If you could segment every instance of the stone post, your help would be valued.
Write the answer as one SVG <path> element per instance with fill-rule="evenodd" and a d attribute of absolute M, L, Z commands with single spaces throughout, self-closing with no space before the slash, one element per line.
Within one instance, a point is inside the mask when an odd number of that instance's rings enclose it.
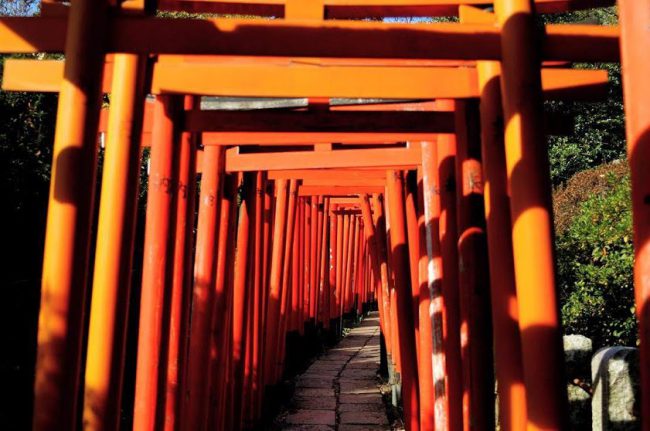
<path fill-rule="evenodd" d="M 629 430 L 635 430 L 640 429 L 639 398 L 639 353 L 637 348 L 615 346 L 601 349 L 593 356 L 591 364 L 593 385 L 592 412 L 592 427 L 594 431 Z"/>

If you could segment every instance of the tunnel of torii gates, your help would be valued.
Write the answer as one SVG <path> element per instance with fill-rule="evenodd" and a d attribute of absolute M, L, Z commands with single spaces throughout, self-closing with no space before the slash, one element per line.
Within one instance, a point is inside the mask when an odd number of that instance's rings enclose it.
<path fill-rule="evenodd" d="M 635 237 L 635 292 L 640 331 L 643 430 L 650 430 L 649 310 L 650 292 L 650 0 L 620 1 L 620 26 L 537 25 L 534 13 L 552 13 L 613 4 L 602 0 L 436 0 L 176 0 L 144 1 L 72 0 L 72 4 L 43 2 L 40 17 L 0 17 L 0 53 L 64 53 L 66 60 L 10 59 L 4 65 L 3 90 L 59 92 L 43 269 L 33 423 L 36 430 L 117 430 L 123 393 L 126 331 L 138 332 L 133 430 L 246 429 L 259 425 L 266 389 L 279 382 L 291 355 L 284 336 L 340 335 L 342 315 L 358 315 L 378 304 L 385 367 L 400 386 L 406 430 L 494 429 L 494 380 L 498 382 L 499 423 L 502 430 L 567 429 L 567 405 L 554 270 L 551 193 L 545 135 L 571 132 L 573 119 L 543 115 L 543 100 L 596 100 L 606 97 L 607 71 L 571 69 L 571 62 L 622 62 Z M 142 147 L 150 147 L 143 261 L 133 259 Z M 299 98 L 292 106 L 250 110 L 211 109 L 206 97 Z M 128 323 L 130 280 L 134 269 L 142 272 L 139 319 Z M 381 21 L 384 16 L 458 16 L 457 22 L 404 24 Z M 159 18 L 156 11 L 187 11 L 210 14 L 241 14 L 268 18 Z M 101 191 L 94 197 L 99 141 L 105 145 Z M 110 93 L 110 107 L 102 110 L 101 93 Z"/>

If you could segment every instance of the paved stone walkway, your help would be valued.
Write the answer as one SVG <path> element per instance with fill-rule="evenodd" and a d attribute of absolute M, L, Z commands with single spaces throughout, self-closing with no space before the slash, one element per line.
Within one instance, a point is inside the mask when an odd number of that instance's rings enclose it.
<path fill-rule="evenodd" d="M 282 422 L 281 429 L 291 431 L 366 431 L 391 430 L 378 386 L 377 374 L 380 358 L 379 320 L 377 313 L 373 313 L 354 329 L 339 344 L 313 363 L 306 372 L 298 377 L 289 412 Z"/>

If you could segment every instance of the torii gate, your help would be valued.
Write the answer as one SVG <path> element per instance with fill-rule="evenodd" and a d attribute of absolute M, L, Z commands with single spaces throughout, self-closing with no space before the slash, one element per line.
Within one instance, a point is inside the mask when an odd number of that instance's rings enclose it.
<path fill-rule="evenodd" d="M 103 8 L 107 5 L 74 1 L 69 13 L 59 5 L 49 5 L 43 10 L 52 14 L 43 18 L 4 18 L 0 21 L 0 50 L 3 52 L 66 52 L 65 76 L 61 85 L 39 333 L 35 428 L 74 427 L 79 360 L 83 332 L 79 310 L 84 301 L 95 143 L 105 51 L 115 53 L 112 83 L 111 117 L 107 124 L 107 148 L 116 148 L 101 197 L 98 249 L 112 258 L 113 268 L 95 269 L 89 339 L 101 340 L 88 345 L 91 368 L 86 370 L 86 410 L 84 415 L 89 427 L 114 427 L 116 402 L 109 394 L 112 341 L 120 339 L 118 288 L 129 265 L 136 174 L 143 114 L 145 68 L 154 75 L 152 89 L 180 94 L 227 94 L 229 88 L 243 87 L 258 69 L 268 73 L 268 81 L 282 89 L 282 78 L 295 73 L 305 84 L 287 93 L 287 89 L 265 90 L 262 83 L 251 95 L 268 96 L 278 90 L 284 96 L 334 97 L 317 91 L 315 82 L 324 87 L 328 76 L 350 79 L 351 88 L 362 88 L 364 76 L 368 79 L 367 92 L 356 96 L 415 98 L 417 83 L 462 74 L 462 67 L 442 72 L 425 64 L 409 76 L 405 63 L 397 62 L 396 68 L 379 64 L 376 71 L 355 70 L 354 64 L 328 66 L 329 73 L 275 63 L 269 56 L 421 60 L 421 59 L 478 60 L 470 86 L 450 86 L 445 91 L 466 91 L 460 98 L 481 96 L 481 132 L 486 179 L 489 183 L 487 229 L 491 237 L 505 238 L 503 244 L 489 243 L 493 304 L 513 293 L 516 284 L 520 328 L 500 319 L 504 331 L 521 329 L 522 376 L 526 391 L 526 417 L 512 418 L 514 428 L 527 420 L 530 427 L 561 428 L 565 406 L 562 384 L 548 384 L 562 374 L 557 307 L 555 303 L 548 177 L 540 113 L 542 90 L 529 1 L 496 1 L 496 18 L 461 6 L 461 24 L 412 24 L 319 21 L 324 18 L 352 18 L 400 13 L 423 16 L 434 13 L 457 14 L 458 3 L 485 4 L 478 2 L 191 2 L 186 0 L 159 3 L 162 8 L 219 12 L 253 11 L 280 16 L 283 8 L 286 21 L 159 19 L 121 15 L 107 20 Z M 410 430 L 423 426 L 417 397 L 422 394 L 415 371 L 420 371 L 412 332 L 414 312 L 406 298 L 414 273 L 404 244 L 422 249 L 422 242 L 408 241 L 405 227 L 413 228 L 412 213 L 403 195 L 402 170 L 422 164 L 425 228 L 434 228 L 437 217 L 440 229 L 449 229 L 453 216 L 437 214 L 441 206 L 451 211 L 454 191 L 442 191 L 445 175 L 454 175 L 445 161 L 455 156 L 460 177 L 458 230 L 462 241 L 457 250 L 455 244 L 434 240 L 435 234 L 425 229 L 429 259 L 448 273 L 457 251 L 463 257 L 485 259 L 477 249 L 484 240 L 468 195 L 479 193 L 480 166 L 472 156 L 478 142 L 456 127 L 457 148 L 450 141 L 450 135 L 421 136 L 449 132 L 449 129 L 435 129 L 445 122 L 426 124 L 426 116 L 420 116 L 420 127 L 403 129 L 406 113 L 383 114 L 382 123 L 395 121 L 394 125 L 378 132 L 365 128 L 364 145 L 382 137 L 387 142 L 438 140 L 419 147 L 332 150 L 330 147 L 282 153 L 307 169 L 321 168 L 319 158 L 329 169 L 363 166 L 365 156 L 374 160 L 366 166 L 389 168 L 386 193 L 381 186 L 356 184 L 335 190 L 332 185 L 298 185 L 297 179 L 277 179 L 275 239 L 285 237 L 293 224 L 285 220 L 295 217 L 297 194 L 363 194 L 360 202 L 365 228 L 370 228 L 366 193 L 385 194 L 391 229 L 392 262 L 395 286 L 390 293 L 390 320 L 384 307 L 383 323 L 393 335 L 391 349 L 399 349 L 406 421 Z M 641 29 L 650 18 L 640 8 L 622 7 L 627 108 L 631 109 L 629 129 L 637 252 L 637 303 L 641 319 L 642 360 L 646 360 L 644 258 L 644 158 L 640 143 L 647 141 L 648 115 L 643 110 L 643 71 L 649 70 L 641 50 L 649 36 Z M 173 148 L 174 124 L 180 122 L 173 111 L 174 97 L 160 96 L 152 130 L 152 186 L 150 189 L 147 244 L 161 253 L 170 248 L 171 239 L 160 236 L 166 231 L 173 201 L 165 181 L 176 176 L 189 188 L 193 166 L 190 133 L 185 133 L 180 149 Z M 539 51 L 545 60 L 618 61 L 618 30 L 594 26 L 548 26 Z M 156 389 L 161 317 L 143 299 L 141 341 L 153 331 L 152 350 L 139 355 L 138 388 L 136 391 L 136 429 L 150 429 L 156 425 Z M 278 153 L 246 154 L 207 145 L 203 159 L 202 197 L 218 197 L 224 171 L 299 169 L 301 166 L 282 164 Z M 217 267 L 228 254 L 220 234 L 216 251 L 216 207 L 202 198 L 199 204 L 199 251 L 218 256 Z M 196 64 L 163 60 L 165 54 L 197 55 L 224 54 L 265 59 L 251 64 Z M 350 135 L 346 120 L 355 123 L 366 114 L 337 116 L 337 112 L 287 116 L 285 127 L 295 125 L 296 118 L 308 118 L 299 132 L 312 132 L 327 117 Z M 464 401 L 479 427 L 488 423 L 489 406 L 474 398 L 488 387 L 449 380 L 449 390 L 465 388 L 471 399 Z M 288 290 L 281 285 L 287 253 L 275 240 L 271 263 L 271 294 L 281 295 L 286 307 Z M 458 429 L 459 417 L 454 418 L 449 393 L 436 393 L 436 429 Z M 477 328 L 470 325 L 468 334 L 475 352 L 463 359 L 460 375 L 485 377 L 477 361 L 487 349 L 471 334 Z M 159 281 L 167 277 L 165 264 L 149 266 L 143 284 L 153 304 L 164 299 Z M 607 2 L 537 1 L 538 12 L 563 10 Z M 433 346 L 433 376 L 452 379 L 440 346 Z M 495 347 L 497 373 L 505 371 L 500 380 L 516 375 L 512 365 L 501 354 L 514 343 Z M 505 157 L 499 150 L 499 74 L 506 118 Z M 434 309 L 445 310 L 436 282 L 448 283 L 434 269 L 426 278 L 432 285 Z M 563 88 L 602 84 L 602 76 L 584 74 Z M 243 77 L 211 90 L 200 76 Z M 211 317 L 191 316 L 199 334 L 209 333 Z M 380 91 L 389 76 L 411 78 L 408 84 Z M 195 277 L 210 276 L 210 256 L 203 266 L 198 250 Z M 237 241 L 247 244 L 245 216 L 240 207 Z M 190 340 L 198 364 L 204 363 L 201 336 Z M 191 429 L 207 412 L 194 409 L 183 426 Z M 236 205 L 221 205 L 221 233 Z M 472 274 L 459 274 L 461 293 L 475 282 Z M 227 145 L 226 129 L 217 126 L 214 145 Z M 321 134 L 322 145 L 353 137 Z M 194 284 L 194 305 L 201 306 L 201 290 L 207 285 Z M 145 65 L 144 55 L 162 54 L 153 68 Z M 186 84 L 172 77 L 179 72 L 198 78 Z M 190 386 L 206 368 L 190 367 Z M 420 98 L 456 99 L 453 94 L 434 95 L 435 89 Z M 176 213 L 187 214 L 188 200 L 178 199 Z M 336 97 L 350 90 L 327 81 Z M 326 223 L 321 220 L 312 239 L 323 237 Z M 457 103 L 456 113 L 474 110 L 464 102 Z M 63 75 L 48 73 L 51 89 Z M 507 316 L 507 309 L 493 310 L 496 320 Z M 278 367 L 266 363 L 267 375 L 277 375 Z M 237 115 L 208 114 L 235 122 Z M 100 392 L 88 396 L 97 376 Z M 650 390 L 647 373 L 642 375 L 644 392 Z M 138 2 L 127 2 L 125 8 L 143 9 Z M 108 203 L 103 195 L 127 197 Z M 313 140 L 306 133 L 292 144 Z M 373 214 L 382 212 L 377 194 Z M 204 126 L 196 123 L 188 132 L 199 132 Z M 462 298 L 471 311 L 474 298 Z M 107 41 L 98 41 L 92 36 L 108 34 Z M 267 332 L 268 345 L 279 335 Z M 166 418 L 173 417 L 174 406 L 168 406 Z M 175 240 L 186 247 L 187 242 L 177 234 Z M 190 110 L 189 118 L 206 114 Z M 174 174 L 174 163 L 186 169 Z M 495 284 L 496 271 L 506 272 Z M 245 282 L 241 277 L 233 281 L 236 287 Z M 503 410 L 514 415 L 513 404 Z M 218 286 L 223 267 L 216 272 Z M 441 248 L 442 263 L 434 249 Z M 240 121 L 255 121 L 242 114 Z M 512 248 L 509 246 L 512 216 Z M 459 419 L 468 426 L 468 416 Z"/>

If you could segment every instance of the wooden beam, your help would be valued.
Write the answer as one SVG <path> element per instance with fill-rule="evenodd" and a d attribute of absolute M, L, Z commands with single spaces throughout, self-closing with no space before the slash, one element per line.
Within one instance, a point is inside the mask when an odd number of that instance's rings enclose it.
<path fill-rule="evenodd" d="M 364 179 L 386 181 L 386 169 L 370 170 L 344 169 L 290 169 L 288 170 L 268 171 L 268 179 L 274 180 L 277 179 L 289 179 L 316 180 L 329 178 L 352 179 Z"/>
<path fill-rule="evenodd" d="M 151 93 L 172 93 L 223 96 L 262 97 L 303 97 L 412 99 L 467 98 L 479 97 L 476 70 L 472 67 L 430 67 L 408 66 L 319 66 L 292 64 L 289 58 L 286 64 L 235 62 L 196 63 L 161 61 L 155 65 Z M 591 70 L 544 68 L 541 73 L 545 99 L 593 100 L 606 96 L 608 78 L 606 70 Z M 63 61 L 51 60 L 22 60 L 10 59 L 5 62 L 2 86 L 3 90 L 57 92 L 63 77 Z M 107 62 L 104 75 L 104 91 L 109 93 L 112 74 L 112 64 Z"/>
<path fill-rule="evenodd" d="M 396 132 L 371 132 L 347 131 L 342 127 L 340 132 L 316 131 L 286 133 L 286 131 L 234 132 L 227 131 L 231 126 L 224 115 L 223 120 L 222 132 L 202 132 L 202 142 L 203 146 L 220 145 L 270 145 L 274 146 L 285 145 L 310 145 L 335 142 L 349 145 L 370 144 L 374 145 L 408 141 L 413 142 L 436 139 L 436 134 L 421 134 L 409 132 L 400 133 Z M 545 122 L 547 133 L 551 135 L 568 135 L 573 133 L 573 119 L 554 113 L 546 113 Z M 152 104 L 147 103 L 145 109 L 141 146 L 150 148 L 151 142 L 152 116 Z M 270 124 L 276 113 L 267 111 L 261 111 L 253 113 L 245 112 L 241 113 L 248 116 L 255 128 Z M 422 108 L 429 109 L 436 109 L 435 103 L 430 102 L 425 103 L 372 105 L 377 109 L 383 107 L 387 109 L 397 108 L 414 110 Z M 108 116 L 108 109 L 101 111 L 99 131 L 105 133 Z M 395 114 L 395 111 L 368 111 L 364 115 L 374 114 Z M 352 111 L 336 110 L 337 115 L 349 115 L 360 111 Z M 282 116 L 290 117 L 295 114 L 301 115 L 306 112 L 284 112 Z M 331 119 L 336 117 L 330 112 L 324 115 Z M 408 114 L 415 114 L 419 111 L 412 111 Z M 236 128 L 237 124 L 232 123 L 232 127 Z M 363 108 L 363 104 L 355 109 Z M 313 123 L 315 128 L 320 125 Z M 313 115 L 319 116 L 322 112 Z M 381 115 L 374 118 L 380 119 Z"/>
<path fill-rule="evenodd" d="M 302 181 L 302 185 L 307 186 L 378 186 L 385 187 L 386 179 L 358 178 L 349 178 L 343 177 L 339 178 L 335 177 L 328 177 L 330 178 L 312 179 L 306 179 Z"/>
<path fill-rule="evenodd" d="M 454 114 L 446 112 L 402 112 L 398 111 L 384 112 L 379 111 L 369 112 L 357 111 L 353 112 L 329 111 L 268 111 L 264 112 L 250 111 L 192 111 L 185 114 L 184 131 L 197 132 L 219 132 L 238 133 L 272 132 L 286 134 L 306 132 L 335 134 L 340 133 L 353 133 L 376 134 L 380 140 L 382 134 L 417 134 L 454 133 Z"/>
<path fill-rule="evenodd" d="M 338 196 L 353 196 L 362 193 L 384 193 L 384 186 L 299 186 L 298 192 L 299 196 L 311 196 L 315 195 Z"/>
<path fill-rule="evenodd" d="M 455 67 L 377 66 L 317 66 L 294 64 L 281 65 L 237 64 L 161 63 L 156 65 L 152 85 L 152 93 L 183 93 L 222 96 L 280 97 L 379 98 L 406 99 L 441 98 L 458 98 L 475 97 L 478 91 L 475 68 L 464 69 Z"/>
<path fill-rule="evenodd" d="M 330 212 L 335 214 L 338 213 L 342 213 L 354 215 L 359 216 L 361 215 L 361 210 L 358 205 L 350 204 L 340 204 L 332 206 L 332 204 L 330 203 Z M 330 202 L 331 202 L 331 199 L 345 199 L 343 198 L 334 198 L 330 197 Z"/>
<path fill-rule="evenodd" d="M 437 133 L 393 132 L 371 132 L 347 131 L 343 128 L 338 132 L 317 131 L 297 132 L 288 133 L 283 131 L 235 132 L 228 132 L 229 123 L 225 122 L 223 128 L 224 132 L 202 132 L 202 142 L 203 146 L 222 145 L 241 145 L 245 146 L 252 145 L 272 146 L 328 144 L 333 142 L 348 145 L 370 145 L 393 144 L 397 142 L 413 142 L 437 139 Z M 573 133 L 573 119 L 554 113 L 546 113 L 545 122 L 547 133 L 551 135 L 563 136 Z M 141 145 L 145 147 L 151 147 L 151 132 L 152 124 L 151 105 L 147 103 L 144 118 Z M 101 111 L 99 132 L 105 132 L 108 113 L 107 109 Z M 257 112 L 254 124 L 268 123 L 267 112 Z M 350 114 L 356 111 L 334 111 L 343 114 Z"/>
<path fill-rule="evenodd" d="M 302 169 L 345 168 L 400 166 L 405 169 L 417 167 L 421 162 L 421 153 L 419 148 L 397 148 L 325 151 L 321 152 L 309 151 L 292 151 L 276 153 L 257 153 L 241 154 L 238 147 L 230 149 L 226 150 L 226 171 L 231 172 L 244 171 Z"/>
<path fill-rule="evenodd" d="M 335 205 L 345 205 L 358 206 L 360 205 L 358 197 L 339 197 L 337 198 L 331 198 L 330 202 L 330 206 Z"/>
<path fill-rule="evenodd" d="M 155 66 L 152 93 L 172 93 L 222 96 L 263 97 L 309 97 L 350 98 L 422 99 L 449 98 L 471 98 L 480 96 L 475 68 L 399 66 L 326 66 L 290 65 L 269 65 L 160 63 Z M 546 99 L 578 99 L 598 97 L 606 95 L 607 71 L 550 68 L 541 70 Z"/>
<path fill-rule="evenodd" d="M 401 16 L 416 17 L 447 16 L 454 16 L 458 14 L 458 6 L 462 4 L 480 6 L 491 5 L 491 1 L 479 0 L 374 0 L 370 1 L 336 0 L 324 0 L 324 16 L 330 19 L 377 18 Z M 211 14 L 250 15 L 281 18 L 285 16 L 285 0 L 158 0 L 158 9 L 166 11 L 181 11 L 193 13 Z M 614 0 L 535 0 L 537 13 L 554 13 L 596 7 L 604 7 L 614 5 Z M 44 8 L 52 8 L 52 4 L 43 4 Z"/>
<path fill-rule="evenodd" d="M 109 38 L 107 52 L 117 52 L 147 54 L 209 54 L 255 56 L 426 59 L 495 60 L 500 58 L 500 30 L 496 26 L 447 23 L 423 24 L 401 24 L 367 21 L 316 21 L 233 19 L 189 19 L 149 18 L 125 16 L 114 18 L 112 29 L 113 38 Z M 619 61 L 619 27 L 580 25 L 547 25 L 542 45 L 542 59 L 584 61 Z M 62 52 L 67 28 L 66 19 L 61 17 L 1 17 L 0 22 L 0 53 Z"/>

